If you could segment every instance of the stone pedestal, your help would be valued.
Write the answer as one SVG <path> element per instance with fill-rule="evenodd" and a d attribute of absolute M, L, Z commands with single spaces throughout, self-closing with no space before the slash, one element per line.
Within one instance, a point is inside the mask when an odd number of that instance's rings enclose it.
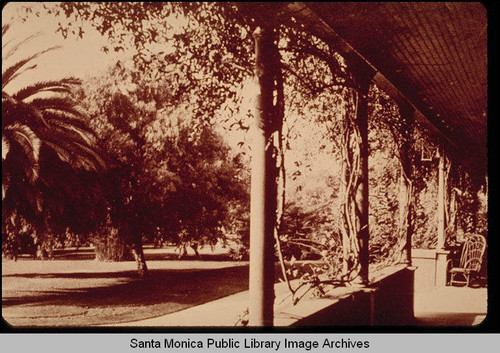
<path fill-rule="evenodd" d="M 412 265 L 417 267 L 415 278 L 418 288 L 429 288 L 445 286 L 446 284 L 446 268 L 448 257 L 450 252 L 442 249 L 412 249 Z"/>
<path fill-rule="evenodd" d="M 446 286 L 447 276 L 446 269 L 448 258 L 450 251 L 442 249 L 437 249 L 436 252 L 436 263 L 435 282 L 435 286 L 438 287 Z"/>

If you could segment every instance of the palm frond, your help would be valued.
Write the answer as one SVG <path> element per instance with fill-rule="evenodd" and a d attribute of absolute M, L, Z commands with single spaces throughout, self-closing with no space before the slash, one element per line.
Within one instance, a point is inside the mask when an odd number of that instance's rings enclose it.
<path fill-rule="evenodd" d="M 2 73 L 2 89 L 4 89 L 13 79 L 17 77 L 21 74 L 29 70 L 33 69 L 38 66 L 35 64 L 27 68 L 22 68 L 33 60 L 46 53 L 56 49 L 60 48 L 60 46 L 55 46 L 34 54 L 25 59 L 21 60 L 10 66 Z"/>
<path fill-rule="evenodd" d="M 30 101 L 29 104 L 35 107 L 40 110 L 51 109 L 62 111 L 66 111 L 74 115 L 80 116 L 84 117 L 85 115 L 77 106 L 74 100 L 67 96 L 60 97 L 56 96 L 41 98 L 36 98 Z"/>
<path fill-rule="evenodd" d="M 20 89 L 17 93 L 13 95 L 13 98 L 17 100 L 25 100 L 40 93 L 47 92 L 57 93 L 62 94 L 71 94 L 73 91 L 75 85 L 81 84 L 81 80 L 71 77 L 69 78 L 65 78 L 58 81 L 44 81 L 33 84 Z"/>
<path fill-rule="evenodd" d="M 54 110 L 50 109 L 48 110 L 44 110 L 43 113 L 47 122 L 51 126 L 56 125 L 61 127 L 66 126 L 71 126 L 84 132 L 91 135 L 94 135 L 94 131 L 89 127 L 86 120 L 82 119 L 82 115 L 74 114 L 73 112 L 61 110 Z"/>
<path fill-rule="evenodd" d="M 8 140 L 7 140 L 5 136 L 2 136 L 2 161 L 5 160 L 10 148 L 10 144 Z"/>
<path fill-rule="evenodd" d="M 4 62 L 10 58 L 14 53 L 18 51 L 20 47 L 26 44 L 30 41 L 40 36 L 43 32 L 39 31 L 38 32 L 33 34 L 22 40 L 7 50 L 8 46 L 17 38 L 13 38 L 10 40 L 3 42 L 2 47 L 2 61 Z M 2 26 L 2 39 L 10 27 L 10 25 L 9 24 Z"/>
<path fill-rule="evenodd" d="M 2 200 L 4 200 L 6 196 L 7 192 L 8 188 L 9 190 L 10 183 L 11 177 L 10 179 L 10 174 L 6 174 L 2 179 Z"/>
<path fill-rule="evenodd" d="M 9 96 L 5 100 L 6 94 L 4 94 L 2 101 L 2 126 L 8 126 L 15 123 L 19 123 L 30 126 L 34 130 L 38 127 L 46 127 L 48 126 L 42 111 L 35 107 L 22 101 L 17 101 Z"/>
<path fill-rule="evenodd" d="M 45 139 L 44 140 L 44 144 L 52 149 L 63 162 L 70 163 L 71 159 L 71 154 L 68 150 L 67 148 L 67 144 L 64 143 L 60 141 L 52 141 Z"/>
<path fill-rule="evenodd" d="M 54 151 L 62 161 L 67 163 L 72 167 L 78 169 L 82 169 L 90 171 L 102 171 L 106 169 L 106 165 L 103 159 L 93 148 L 88 146 L 86 143 L 73 140 L 69 141 L 52 137 L 50 138 L 44 139 L 44 143 Z"/>
<path fill-rule="evenodd" d="M 90 146 L 95 145 L 95 139 L 93 133 L 83 130 L 77 128 L 72 125 L 58 121 L 56 121 L 51 124 L 50 129 L 46 129 L 39 132 L 39 136 L 44 140 L 48 140 L 55 141 L 59 140 L 69 145 L 77 142 L 86 144 Z"/>
<path fill-rule="evenodd" d="M 94 132 L 89 126 L 87 122 L 87 118 L 83 111 L 74 106 L 67 104 L 59 104 L 61 105 L 54 104 L 59 100 L 52 100 L 52 102 L 44 102 L 37 107 L 37 108 L 43 115 L 48 125 L 52 129 L 58 129 L 68 134 L 68 138 L 78 139 L 78 137 L 86 141 L 90 145 L 95 145 Z M 64 100 L 60 100 L 60 103 L 64 103 Z"/>
<path fill-rule="evenodd" d="M 12 81 L 20 75 L 25 72 L 36 69 L 38 66 L 38 64 L 33 64 L 33 65 L 26 67 L 21 71 L 16 72 L 11 78 L 10 76 L 10 81 Z"/>
<path fill-rule="evenodd" d="M 10 159 L 9 154 L 16 150 L 16 146 L 19 152 L 14 158 L 18 164 L 22 167 L 30 183 L 34 183 L 38 177 L 39 167 L 39 158 L 41 142 L 37 135 L 27 126 L 16 123 L 4 128 L 2 132 L 2 145 L 4 145 L 4 139 L 8 147 L 8 151 L 5 156 L 4 160 Z"/>
<path fill-rule="evenodd" d="M 11 145 L 14 141 L 24 148 L 22 149 L 28 152 L 32 155 L 34 160 L 38 160 L 40 146 L 41 142 L 37 136 L 28 126 L 16 123 L 3 128 L 3 134 L 2 138 L 8 141 L 7 143 Z"/>
<path fill-rule="evenodd" d="M 10 96 L 7 92 L 3 91 L 2 92 L 2 100 L 9 101 L 12 103 L 15 103 L 16 102 L 14 98 Z"/>
<path fill-rule="evenodd" d="M 16 38 L 12 38 L 6 41 L 3 40 L 2 47 L 3 51 L 6 49 L 4 48 L 8 48 L 10 44 L 16 40 Z M 12 54 L 11 53 L 9 57 L 7 54 L 3 53 L 2 58 L 3 61 L 7 60 Z M 9 53 L 13 51 L 11 50 L 10 50 Z"/>
<path fill-rule="evenodd" d="M 2 36 L 6 34 L 6 33 L 9 29 L 10 28 L 10 24 L 6 24 L 2 25 Z"/>
<path fill-rule="evenodd" d="M 77 141 L 76 145 L 77 144 L 87 157 L 81 160 L 84 162 L 82 163 L 83 169 L 88 170 L 98 171 L 102 171 L 106 169 L 106 164 L 104 160 L 100 154 L 96 152 L 96 150 L 90 147 L 86 144 L 78 143 Z"/>

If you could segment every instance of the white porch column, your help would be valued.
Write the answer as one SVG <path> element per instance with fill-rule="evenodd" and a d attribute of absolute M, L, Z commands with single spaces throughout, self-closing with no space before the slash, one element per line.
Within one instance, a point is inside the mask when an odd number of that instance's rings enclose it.
<path fill-rule="evenodd" d="M 449 251 L 444 250 L 445 244 L 445 202 L 445 166 L 444 145 L 441 141 L 439 148 L 438 182 L 438 208 L 437 206 L 438 218 L 437 242 L 436 253 L 436 275 L 435 282 L 436 286 L 446 286 L 446 265 L 448 258 Z"/>
<path fill-rule="evenodd" d="M 445 160 L 443 144 L 441 143 L 439 147 L 439 155 L 438 178 L 438 204 L 437 208 L 438 216 L 437 245 L 437 250 L 444 249 L 445 241 L 445 192 L 444 188 L 445 182 L 444 178 L 445 170 Z"/>
<path fill-rule="evenodd" d="M 274 105 L 275 78 L 277 67 L 275 63 L 275 35 L 272 29 L 258 28 L 254 34 L 255 42 L 257 91 L 255 102 L 255 120 L 253 128 L 250 218 L 250 265 L 249 288 L 250 295 L 249 312 L 249 326 L 273 326 L 274 284 L 274 231 L 276 219 L 276 201 L 275 160 L 273 156 L 273 147 L 270 140 L 273 129 L 272 123 L 276 119 Z"/>

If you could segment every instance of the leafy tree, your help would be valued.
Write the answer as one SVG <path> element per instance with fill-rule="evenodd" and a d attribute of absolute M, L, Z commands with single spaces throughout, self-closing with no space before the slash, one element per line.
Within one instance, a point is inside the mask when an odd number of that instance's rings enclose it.
<path fill-rule="evenodd" d="M 119 231 L 111 234 L 122 239 L 125 244 L 142 240 L 150 241 L 160 244 L 172 242 L 183 248 L 186 244 L 195 246 L 207 244 L 212 245 L 223 239 L 229 231 L 238 232 L 228 221 L 235 217 L 232 210 L 248 198 L 240 173 L 243 167 L 237 155 L 232 155 L 219 135 L 210 126 L 201 126 L 197 131 L 191 128 L 195 113 L 188 104 L 168 93 L 171 83 L 166 79 L 152 87 L 147 80 L 127 69 L 119 61 L 105 76 L 87 81 L 85 100 L 92 117 L 92 124 L 100 136 L 99 143 L 102 149 L 106 151 L 109 165 L 111 222 Z M 110 241 L 117 243 L 113 237 Z M 127 234 L 136 238 L 129 238 Z"/>
<path fill-rule="evenodd" d="M 174 173 L 176 177 L 172 179 L 173 186 L 164 202 L 170 211 L 167 224 L 171 225 L 177 219 L 177 227 L 173 227 L 176 231 L 169 240 L 181 245 L 185 243 L 200 245 L 214 245 L 219 241 L 223 241 L 231 219 L 231 209 L 248 200 L 247 192 L 238 175 L 238 166 L 237 161 L 233 160 L 227 147 L 225 147 L 220 137 L 209 128 L 203 128 L 199 135 L 192 138 L 190 136 L 192 132 L 188 124 L 183 123 L 178 135 L 175 148 L 160 154 L 168 156 L 168 170 Z M 167 143 L 164 148 L 168 148 Z"/>

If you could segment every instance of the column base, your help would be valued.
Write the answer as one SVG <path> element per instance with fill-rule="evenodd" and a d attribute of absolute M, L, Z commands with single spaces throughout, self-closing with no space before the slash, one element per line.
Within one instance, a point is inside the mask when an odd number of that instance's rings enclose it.
<path fill-rule="evenodd" d="M 438 287 L 442 287 L 447 285 L 447 266 L 448 256 L 450 253 L 450 251 L 442 249 L 436 249 L 435 278 L 435 286 Z"/>

